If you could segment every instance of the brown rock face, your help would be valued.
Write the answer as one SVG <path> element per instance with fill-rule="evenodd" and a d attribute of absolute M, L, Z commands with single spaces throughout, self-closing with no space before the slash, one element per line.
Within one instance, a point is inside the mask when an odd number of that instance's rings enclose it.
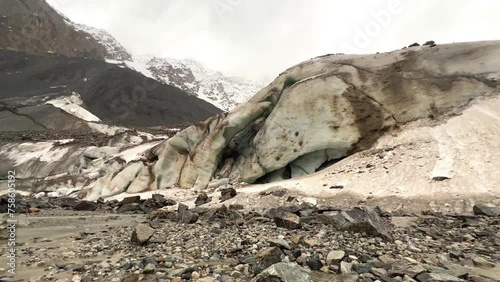
<path fill-rule="evenodd" d="M 71 57 L 86 57 L 101 60 L 107 55 L 106 49 L 85 32 L 75 30 L 72 26 L 67 23 L 69 20 L 57 12 L 43 0 L 0 0 L 0 49 L 24 51 L 28 53 L 37 54 L 44 54 L 53 52 Z"/>

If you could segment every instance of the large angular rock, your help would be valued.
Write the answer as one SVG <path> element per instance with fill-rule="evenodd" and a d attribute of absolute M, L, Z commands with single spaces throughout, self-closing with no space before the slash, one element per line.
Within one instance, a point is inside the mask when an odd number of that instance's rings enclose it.
<path fill-rule="evenodd" d="M 260 273 L 260 272 L 274 264 L 278 263 L 282 261 L 282 258 L 281 258 L 283 254 L 279 247 L 268 247 L 258 252 L 255 258 L 256 263 L 254 268 L 254 272 L 256 273 Z"/>
<path fill-rule="evenodd" d="M 233 188 L 228 188 L 226 189 L 222 189 L 221 192 L 221 196 L 220 201 L 223 202 L 228 200 L 236 196 L 237 194 L 236 190 Z"/>
<path fill-rule="evenodd" d="M 423 273 L 419 275 L 415 278 L 420 282 L 464 282 L 465 280 L 459 278 L 448 274 L 442 273 Z"/>
<path fill-rule="evenodd" d="M 409 262 L 404 260 L 400 260 L 392 264 L 391 267 L 388 272 L 390 277 L 407 275 L 410 277 L 414 278 L 420 274 L 425 273 L 426 269 L 421 265 L 417 264 L 413 264 Z"/>
<path fill-rule="evenodd" d="M 391 230 L 391 226 L 389 221 L 381 217 L 381 211 L 377 208 L 365 207 L 367 208 L 357 208 L 347 211 L 343 211 L 332 217 L 332 224 L 339 230 L 345 230 L 358 233 L 365 233 L 368 235 L 376 237 L 380 237 L 387 240 L 392 240 Z"/>
<path fill-rule="evenodd" d="M 178 221 L 182 223 L 188 224 L 192 224 L 197 222 L 199 217 L 198 214 L 191 212 L 187 206 L 183 204 L 179 204 L 178 211 Z"/>
<path fill-rule="evenodd" d="M 328 265 L 332 264 L 337 265 L 340 263 L 345 256 L 346 254 L 345 252 L 340 250 L 335 250 L 337 251 L 330 251 L 327 255 L 326 261 Z"/>
<path fill-rule="evenodd" d="M 290 229 L 297 229 L 301 228 L 301 221 L 300 217 L 292 213 L 288 212 L 280 212 L 274 216 L 274 219 L 276 226 L 283 228 Z"/>
<path fill-rule="evenodd" d="M 277 263 L 264 270 L 251 281 L 254 282 L 313 282 L 310 276 L 310 272 L 304 268 L 294 263 L 288 263 L 280 262 L 282 263 Z"/>
<path fill-rule="evenodd" d="M 154 234 L 154 229 L 153 229 L 147 224 L 140 224 L 135 227 L 135 228 L 131 236 L 131 242 L 139 245 L 143 245 L 147 244 Z"/>
<path fill-rule="evenodd" d="M 473 212 L 477 215 L 483 215 L 492 217 L 499 216 L 500 216 L 500 207 L 497 206 L 492 204 L 477 204 L 473 206 Z"/>
<path fill-rule="evenodd" d="M 79 211 L 94 211 L 96 210 L 98 206 L 97 203 L 89 201 L 81 201 L 74 205 L 73 209 Z"/>
<path fill-rule="evenodd" d="M 210 202 L 212 200 L 206 193 L 202 192 L 197 197 L 195 201 L 195 205 L 198 206 L 203 205 Z"/>

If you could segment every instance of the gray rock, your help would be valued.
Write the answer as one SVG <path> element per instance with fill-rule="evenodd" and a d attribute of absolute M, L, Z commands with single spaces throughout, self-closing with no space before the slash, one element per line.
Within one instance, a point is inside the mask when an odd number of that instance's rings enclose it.
<path fill-rule="evenodd" d="M 257 276 L 251 282 L 271 282 L 269 281 L 278 282 L 311 282 L 313 281 L 310 276 L 310 272 L 307 270 L 294 263 L 285 263 L 281 262 L 273 265 L 268 268 L 264 270 Z"/>
<path fill-rule="evenodd" d="M 477 215 L 483 215 L 492 217 L 499 216 L 500 216 L 500 208 L 492 204 L 477 204 L 473 206 L 473 212 Z"/>
<path fill-rule="evenodd" d="M 473 255 L 471 258 L 475 266 L 482 268 L 494 268 L 495 266 L 495 264 L 489 261 L 484 258 L 477 255 Z"/>
<path fill-rule="evenodd" d="M 95 202 L 85 201 L 81 201 L 77 203 L 73 208 L 78 211 L 94 211 L 97 209 L 97 205 Z"/>
<path fill-rule="evenodd" d="M 300 217 L 295 214 L 288 212 L 280 212 L 275 215 L 274 219 L 275 223 L 278 227 L 290 229 L 297 229 L 301 228 L 301 222 Z"/>
<path fill-rule="evenodd" d="M 311 273 L 311 277 L 312 281 L 317 282 L 351 282 L 364 281 L 358 279 L 358 275 L 356 274 L 342 274 L 340 275 L 328 273 L 324 273 L 319 271 L 316 271 Z M 368 280 L 371 281 L 373 280 Z"/>
<path fill-rule="evenodd" d="M 414 278 L 420 274 L 421 274 L 427 271 L 426 270 L 422 265 L 416 264 L 412 264 L 405 260 L 399 260 L 401 261 L 397 261 L 391 265 L 391 267 L 388 272 L 389 272 L 389 276 L 393 277 L 396 276 L 402 276 L 407 275 L 413 278 Z"/>
<path fill-rule="evenodd" d="M 345 252 L 340 250 L 335 250 L 337 251 L 330 251 L 327 256 L 326 261 L 328 265 L 334 264 L 338 264 L 345 256 Z"/>
<path fill-rule="evenodd" d="M 307 266 L 308 266 L 313 270 L 319 270 L 323 267 L 323 263 L 316 257 L 309 257 L 306 261 Z"/>
<path fill-rule="evenodd" d="M 202 192 L 197 197 L 195 201 L 195 205 L 198 206 L 203 205 L 210 202 L 212 199 L 208 197 L 208 195 L 206 193 Z"/>
<path fill-rule="evenodd" d="M 127 197 L 123 199 L 120 203 L 120 205 L 130 204 L 139 203 L 141 202 L 141 200 L 140 196 L 129 196 L 131 197 Z"/>
<path fill-rule="evenodd" d="M 154 234 L 154 229 L 153 229 L 147 224 L 140 224 L 135 227 L 135 228 L 132 234 L 131 239 L 132 242 L 140 245 L 144 245 L 148 243 L 151 238 Z"/>
<path fill-rule="evenodd" d="M 442 273 L 422 273 L 416 277 L 417 281 L 422 282 L 459 282 L 466 281 L 448 274 Z"/>
<path fill-rule="evenodd" d="M 282 261 L 281 257 L 283 254 L 279 247 L 270 247 L 264 249 L 257 253 L 256 257 L 255 258 L 256 262 L 255 267 L 255 273 L 259 273 L 263 271 L 265 269 L 273 265 Z"/>
<path fill-rule="evenodd" d="M 237 194 L 236 190 L 233 188 L 228 188 L 226 189 L 222 189 L 221 192 L 221 196 L 220 201 L 223 202 L 228 200 L 236 196 Z"/>
<path fill-rule="evenodd" d="M 379 208 L 370 208 L 372 207 L 360 208 L 357 207 L 349 211 L 343 211 L 332 218 L 332 224 L 338 229 L 342 231 L 346 230 L 349 231 L 359 233 L 365 233 L 368 235 L 376 237 L 380 237 L 387 240 L 392 241 L 392 236 L 390 232 L 391 227 L 389 222 L 381 217 L 381 212 Z"/>
<path fill-rule="evenodd" d="M 280 249 L 285 249 L 290 250 L 291 248 L 291 246 L 285 240 L 281 239 L 270 239 L 269 242 L 271 246 L 276 246 L 282 248 Z"/>
<path fill-rule="evenodd" d="M 150 263 L 143 269 L 143 273 L 148 274 L 154 273 L 155 269 L 156 271 L 156 266 L 154 264 Z"/>
<path fill-rule="evenodd" d="M 348 274 L 352 272 L 352 266 L 354 266 L 350 263 L 343 261 L 340 264 L 340 272 L 343 274 Z"/>
<path fill-rule="evenodd" d="M 187 206 L 183 204 L 179 204 L 178 211 L 178 221 L 182 223 L 189 224 L 191 224 L 196 223 L 199 217 L 198 214 L 194 213 L 190 211 L 189 210 Z"/>
<path fill-rule="evenodd" d="M 139 275 L 134 273 L 129 273 L 125 275 L 121 281 L 122 282 L 137 282 L 139 279 Z"/>

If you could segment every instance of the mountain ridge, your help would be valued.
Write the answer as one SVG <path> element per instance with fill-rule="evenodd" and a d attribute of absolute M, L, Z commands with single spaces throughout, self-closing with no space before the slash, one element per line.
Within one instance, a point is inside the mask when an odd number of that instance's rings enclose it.
<path fill-rule="evenodd" d="M 106 60 L 111 63 L 122 64 L 162 83 L 178 87 L 188 93 L 206 101 L 221 109 L 228 111 L 245 102 L 264 87 L 264 85 L 241 77 L 233 76 L 229 76 L 221 72 L 206 67 L 201 63 L 194 59 L 181 59 L 167 58 L 150 55 L 133 55 L 114 37 L 106 30 L 71 22 L 68 18 L 68 23 L 78 30 L 84 32 L 92 37 L 103 46 L 107 49 L 107 53 Z"/>

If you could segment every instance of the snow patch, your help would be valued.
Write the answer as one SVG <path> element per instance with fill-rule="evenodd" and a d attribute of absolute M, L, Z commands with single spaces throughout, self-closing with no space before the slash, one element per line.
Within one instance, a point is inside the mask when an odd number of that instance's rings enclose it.
<path fill-rule="evenodd" d="M 69 152 L 69 148 L 57 147 L 53 144 L 56 142 L 39 142 L 37 143 L 24 143 L 17 145 L 8 146 L 4 146 L 0 152 L 1 155 L 6 155 L 10 159 L 15 161 L 14 165 L 17 166 L 27 162 L 34 159 L 45 162 L 53 162 L 57 161 L 61 159 Z"/>
<path fill-rule="evenodd" d="M 76 117 L 86 121 L 95 122 L 101 122 L 101 120 L 83 107 L 84 104 L 79 94 L 73 92 L 71 96 L 64 96 L 53 100 L 49 100 L 46 104 L 50 104 L 65 111 L 66 112 Z"/>

